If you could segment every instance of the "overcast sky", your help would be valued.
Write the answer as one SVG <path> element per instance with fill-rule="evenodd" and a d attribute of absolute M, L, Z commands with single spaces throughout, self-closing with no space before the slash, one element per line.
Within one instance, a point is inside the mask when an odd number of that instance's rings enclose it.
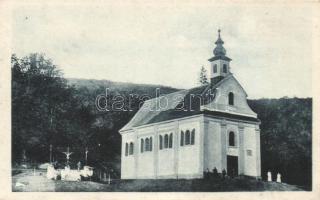
<path fill-rule="evenodd" d="M 63 6 L 45 5 L 39 6 L 23 6 L 15 8 L 13 16 L 13 52 L 20 56 L 33 52 L 44 52 L 63 72 L 65 77 L 96 79 L 104 79 L 125 82 L 159 84 L 180 88 L 188 88 L 196 86 L 200 68 L 203 64 L 209 71 L 209 64 L 208 60 L 213 54 L 214 43 L 217 38 L 217 29 L 221 28 L 221 36 L 224 41 L 228 56 L 233 59 L 231 63 L 231 71 L 243 86 L 251 98 L 294 96 L 301 97 L 310 97 L 312 93 L 311 89 L 312 53 L 312 13 L 310 7 L 298 6 L 286 7 L 276 6 L 228 6 L 208 4 L 188 5 L 153 5 L 131 4 L 119 5 Z"/>

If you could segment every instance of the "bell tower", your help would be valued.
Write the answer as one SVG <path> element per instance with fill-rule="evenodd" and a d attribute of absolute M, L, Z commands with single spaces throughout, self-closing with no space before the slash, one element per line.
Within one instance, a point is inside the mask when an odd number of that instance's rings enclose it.
<path fill-rule="evenodd" d="M 214 56 L 208 60 L 210 63 L 210 74 L 211 84 L 214 84 L 220 81 L 221 80 L 230 73 L 230 67 L 229 62 L 230 64 L 231 59 L 226 56 L 226 51 L 224 47 L 223 46 L 224 43 L 220 35 L 221 30 L 219 28 L 218 33 L 218 38 L 216 42 L 215 41 L 216 46 L 213 51 Z"/>

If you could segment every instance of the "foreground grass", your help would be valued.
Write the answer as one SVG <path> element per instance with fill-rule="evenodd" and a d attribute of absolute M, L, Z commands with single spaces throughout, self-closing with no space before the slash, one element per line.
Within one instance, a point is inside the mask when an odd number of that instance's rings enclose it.
<path fill-rule="evenodd" d="M 13 191 L 45 191 L 68 192 L 213 192 L 248 191 L 302 191 L 299 187 L 282 183 L 260 181 L 252 179 L 242 178 L 228 179 L 216 178 L 208 180 L 200 179 L 187 180 L 183 179 L 177 179 L 141 180 L 114 180 L 110 185 L 106 184 L 89 181 L 75 182 L 57 180 L 59 181 L 48 180 L 45 178 L 44 173 L 37 172 L 35 176 L 32 172 L 25 172 L 13 176 L 13 181 L 12 185 Z M 16 186 L 17 182 L 25 184 L 23 186 Z"/>

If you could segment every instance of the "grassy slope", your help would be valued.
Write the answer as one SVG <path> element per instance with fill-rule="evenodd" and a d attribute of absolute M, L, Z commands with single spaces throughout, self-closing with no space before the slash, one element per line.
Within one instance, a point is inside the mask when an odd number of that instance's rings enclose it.
<path fill-rule="evenodd" d="M 138 191 L 147 192 L 213 192 L 236 191 L 300 191 L 301 189 L 295 186 L 281 183 L 259 181 L 252 179 L 227 179 L 217 178 L 210 180 L 199 179 L 189 180 L 180 179 L 178 180 L 169 179 L 161 180 L 119 180 L 113 181 L 111 185 L 104 184 L 90 181 L 74 182 L 64 181 L 58 180 L 60 181 L 47 180 L 44 173 L 37 172 L 35 177 L 31 169 L 31 171 L 23 173 L 13 176 L 13 191 L 41 191 L 74 192 L 82 191 L 83 192 L 125 192 L 140 192 Z M 16 186 L 16 182 L 25 184 L 24 188 Z"/>

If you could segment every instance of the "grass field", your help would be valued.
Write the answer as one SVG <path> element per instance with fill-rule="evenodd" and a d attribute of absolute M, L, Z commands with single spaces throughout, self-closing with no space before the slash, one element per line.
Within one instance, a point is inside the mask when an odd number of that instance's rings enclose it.
<path fill-rule="evenodd" d="M 36 171 L 35 175 L 32 170 L 27 170 L 13 176 L 12 185 L 12 191 L 17 192 L 47 191 L 64 192 L 126 192 L 175 192 L 205 192 L 250 191 L 303 191 L 299 187 L 282 183 L 268 182 L 245 178 L 240 179 L 240 178 L 229 179 L 215 178 L 210 180 L 198 179 L 189 180 L 181 179 L 177 180 L 173 179 L 145 180 L 113 180 L 110 185 L 107 184 L 89 181 L 76 182 L 59 180 L 55 181 L 46 179 L 44 171 Z"/>

